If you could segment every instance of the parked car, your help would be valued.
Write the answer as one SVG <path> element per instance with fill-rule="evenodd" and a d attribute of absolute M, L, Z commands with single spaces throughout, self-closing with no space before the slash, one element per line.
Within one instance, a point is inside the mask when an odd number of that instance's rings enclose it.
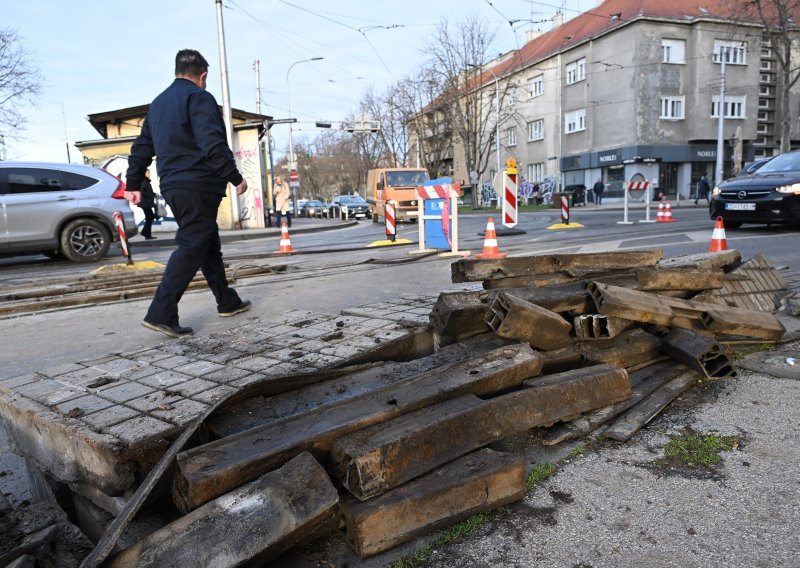
<path fill-rule="evenodd" d="M 348 219 L 353 218 L 371 218 L 371 214 L 368 204 L 364 198 L 359 195 L 339 195 L 333 199 L 331 206 L 331 216 L 337 218 L 343 215 L 342 210 L 346 207 Z"/>
<path fill-rule="evenodd" d="M 0 255 L 5 256 L 40 253 L 52 257 L 63 256 L 75 262 L 95 262 L 105 257 L 111 243 L 119 238 L 113 216 L 115 211 L 122 213 L 126 235 L 131 238 L 138 232 L 133 213 L 124 197 L 125 185 L 120 179 L 99 168 L 85 165 L 2 161 L 0 168 Z"/>
<path fill-rule="evenodd" d="M 305 217 L 311 218 L 322 217 L 322 213 L 324 205 L 321 201 L 317 200 L 306 200 L 301 211 L 299 212 L 300 216 Z"/>
<path fill-rule="evenodd" d="M 709 207 L 711 219 L 722 218 L 726 228 L 738 228 L 744 223 L 769 224 L 800 224 L 800 151 L 792 151 L 774 157 L 751 174 L 735 177 L 721 183 L 713 189 Z"/>

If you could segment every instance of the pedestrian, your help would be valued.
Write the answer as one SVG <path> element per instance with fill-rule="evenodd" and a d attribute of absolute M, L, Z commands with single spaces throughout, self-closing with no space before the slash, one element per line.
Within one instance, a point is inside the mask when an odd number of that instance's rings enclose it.
<path fill-rule="evenodd" d="M 709 205 L 710 203 L 709 196 L 710 190 L 710 186 L 706 176 L 703 174 L 697 184 L 697 189 L 695 201 L 694 202 L 697 206 L 700 199 L 705 199 Z"/>
<path fill-rule="evenodd" d="M 602 204 L 602 197 L 605 187 L 605 186 L 601 179 L 598 179 L 593 186 L 592 190 L 595 196 L 595 202 L 598 206 Z"/>
<path fill-rule="evenodd" d="M 139 136 L 132 145 L 127 173 L 125 198 L 137 205 L 142 199 L 142 182 L 154 156 L 158 157 L 158 166 L 162 196 L 170 207 L 178 226 L 175 236 L 176 249 L 172 253 L 143 322 L 144 327 L 175 337 L 193 334 L 193 329 L 179 324 L 178 302 L 200 268 L 215 298 L 219 316 L 228 317 L 245 311 L 251 307 L 250 300 L 242 300 L 234 289 L 229 287 L 222 258 L 220 235 L 216 220 L 218 209 L 229 183 L 235 186 L 237 195 L 247 192 L 247 183 L 237 169 L 231 150 L 228 146 L 224 123 L 215 98 L 206 90 L 208 63 L 197 50 L 180 50 L 175 57 L 175 81 L 152 101 Z"/>
<path fill-rule="evenodd" d="M 288 228 L 291 228 L 291 212 L 292 208 L 291 195 L 291 191 L 288 185 L 283 182 L 282 177 L 278 176 L 275 179 L 275 186 L 274 191 L 275 205 L 276 221 L 278 226 L 281 226 L 281 217 L 285 216 Z"/>
<path fill-rule="evenodd" d="M 145 175 L 140 184 L 141 199 L 138 205 L 143 211 L 145 218 L 141 234 L 147 240 L 157 239 L 152 234 L 152 225 L 157 216 L 155 210 L 156 206 L 155 195 L 150 180 L 150 169 L 146 169 Z"/>

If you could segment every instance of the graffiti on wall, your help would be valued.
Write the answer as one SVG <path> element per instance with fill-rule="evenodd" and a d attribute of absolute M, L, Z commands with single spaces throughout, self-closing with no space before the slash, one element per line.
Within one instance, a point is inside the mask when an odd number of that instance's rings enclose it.
<path fill-rule="evenodd" d="M 264 216 L 264 208 L 262 183 L 263 177 L 258 142 L 258 133 L 257 128 L 246 130 L 237 130 L 234 145 L 234 157 L 238 168 L 248 184 L 248 191 L 244 194 L 237 197 L 240 220 L 243 228 L 261 228 L 265 227 Z"/>

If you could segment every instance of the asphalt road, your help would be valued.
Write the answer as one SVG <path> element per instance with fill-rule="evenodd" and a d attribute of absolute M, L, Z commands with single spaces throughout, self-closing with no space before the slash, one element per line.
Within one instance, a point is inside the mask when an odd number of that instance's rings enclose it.
<path fill-rule="evenodd" d="M 767 373 L 746 371 L 737 379 L 717 382 L 692 390 L 628 444 L 601 446 L 561 464 L 558 474 L 533 491 L 523 503 L 502 510 L 474 535 L 435 552 L 429 565 L 442 567 L 495 566 L 800 566 L 800 427 L 796 409 L 800 407 L 800 381 Z M 214 333 L 275 312 L 296 309 L 335 311 L 398 296 L 402 292 L 434 294 L 463 286 L 450 283 L 450 259 L 409 254 L 417 245 L 379 249 L 361 247 L 383 237 L 381 225 L 364 224 L 321 233 L 295 233 L 291 239 L 298 256 L 258 258 L 250 262 L 288 265 L 285 273 L 244 280 L 236 287 L 255 304 L 253 310 L 235 318 L 217 318 L 209 291 L 190 292 L 181 301 L 181 322 L 202 334 Z M 139 299 L 0 320 L 3 348 L 0 357 L 0 378 L 70 362 L 161 343 L 165 338 L 138 325 L 149 301 Z M 676 223 L 620 225 L 622 211 L 573 209 L 571 222 L 583 228 L 547 229 L 560 221 L 557 212 L 520 215 L 520 235 L 498 237 L 501 251 L 513 254 L 662 248 L 666 257 L 707 251 L 713 225 L 703 208 L 673 208 Z M 741 437 L 739 449 L 724 456 L 724 466 L 706 475 L 654 466 L 668 438 L 689 428 L 698 433 L 719 433 Z M 745 259 L 762 251 L 795 282 L 799 273 L 796 229 L 762 227 L 727 231 L 727 247 L 739 249 Z M 286 560 L 286 566 L 382 566 L 419 546 L 419 542 L 360 563 L 336 539 L 313 546 L 307 554 Z M 0 285 L 34 276 L 42 281 L 66 274 L 84 274 L 95 268 L 37 258 L 0 259 Z M 21 466 L 0 439 L 0 488 L 14 504 L 29 496 Z M 460 248 L 481 251 L 487 214 L 460 217 Z M 278 250 L 278 237 L 225 243 L 224 252 L 230 257 Z M 136 259 L 165 262 L 171 249 L 162 245 L 134 248 Z M 557 460 L 565 455 L 543 454 L 534 443 L 526 456 L 531 464 Z M 417 226 L 402 223 L 397 236 L 416 240 Z M 631 221 L 645 217 L 642 211 L 631 211 Z M 798 343 L 785 352 L 799 354 Z M 101 264 L 119 263 L 113 256 Z M 528 439 L 515 441 L 528 448 Z"/>

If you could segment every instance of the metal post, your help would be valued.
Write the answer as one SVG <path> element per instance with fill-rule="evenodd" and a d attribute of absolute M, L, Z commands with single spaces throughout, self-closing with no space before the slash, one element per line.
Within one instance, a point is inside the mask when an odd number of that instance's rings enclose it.
<path fill-rule="evenodd" d="M 228 76 L 224 29 L 222 10 L 222 0 L 215 0 L 217 18 L 220 67 L 222 94 L 223 120 L 225 124 L 227 140 L 229 146 L 233 152 L 233 135 L 232 114 Z M 238 198 L 234 190 L 230 194 L 231 219 L 234 226 L 239 222 L 239 215 Z"/>
<path fill-rule="evenodd" d="M 728 49 L 724 46 L 720 46 L 719 56 L 721 60 L 721 75 L 720 90 L 718 110 L 719 114 L 717 140 L 717 153 L 716 160 L 715 183 L 718 184 L 722 182 L 723 172 L 723 149 L 724 117 L 724 107 L 726 71 L 726 60 L 728 56 Z"/>

